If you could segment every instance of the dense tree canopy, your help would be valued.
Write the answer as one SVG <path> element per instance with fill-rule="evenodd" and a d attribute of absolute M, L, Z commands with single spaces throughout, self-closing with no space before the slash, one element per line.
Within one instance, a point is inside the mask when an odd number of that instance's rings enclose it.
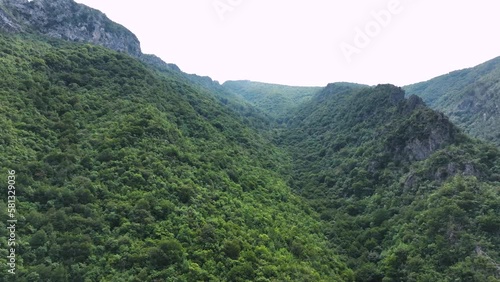
<path fill-rule="evenodd" d="M 332 84 L 321 90 L 239 82 L 222 86 L 208 78 L 184 74 L 174 67 L 160 64 L 153 59 L 140 61 L 125 54 L 88 44 L 78 44 L 26 35 L 0 35 L 0 169 L 6 181 L 10 170 L 15 170 L 17 201 L 16 281 L 484 281 L 500 281 L 499 261 L 500 257 L 500 154 L 497 148 L 472 138 L 458 128 L 444 114 L 430 110 L 418 96 L 406 97 L 402 89 L 391 85 L 367 86 L 345 83 Z M 0 281 L 10 281 L 6 259 L 8 251 L 7 240 L 0 240 Z M 0 237 L 8 238 L 7 214 L 1 213 Z M 1 210 L 7 210 L 7 196 L 0 202 Z"/>
<path fill-rule="evenodd" d="M 243 123 L 245 119 L 226 107 L 213 96 L 204 94 L 187 82 L 165 72 L 157 72 L 131 57 L 96 46 L 0 35 L 0 129 L 0 168 L 6 179 L 8 170 L 15 170 L 18 178 L 18 210 L 17 281 L 333 281 L 352 280 L 352 273 L 332 250 L 322 234 L 318 217 L 304 201 L 292 193 L 283 176 L 287 168 L 287 156 Z M 0 233 L 2 238 L 7 238 L 6 215 L 2 213 Z M 0 273 L 2 281 L 9 281 L 6 264 L 2 263 Z M 7 254 L 6 240 L 2 240 L 0 249 L 4 263 Z M 2 198 L 2 210 L 6 209 L 6 199 Z"/>
<path fill-rule="evenodd" d="M 347 265 L 356 271 L 356 281 L 499 281 L 500 277 L 498 266 L 500 246 L 499 235 L 500 194 L 498 189 L 500 182 L 500 154 L 498 149 L 469 138 L 448 121 L 444 115 L 430 110 L 416 95 L 404 100 L 404 92 L 395 86 L 357 87 L 340 84 L 331 84 L 311 102 L 302 106 L 290 122 L 278 142 L 293 154 L 293 177 L 290 183 L 301 195 L 309 199 L 324 221 L 327 235 L 339 252 L 349 257 Z"/>
<path fill-rule="evenodd" d="M 493 143 L 500 147 L 500 58 L 496 58 L 473 68 L 455 71 L 428 81 L 410 85 L 405 88 L 408 93 L 421 96 L 431 107 L 447 114 L 453 122 L 463 129 L 469 134 L 473 136 Z"/>
<path fill-rule="evenodd" d="M 301 87 L 262 83 L 250 81 L 226 81 L 222 86 L 226 89 L 236 94 L 277 121 L 282 122 L 285 120 L 289 113 L 294 111 L 298 106 L 308 101 L 318 93 L 321 91 L 322 87 Z"/>

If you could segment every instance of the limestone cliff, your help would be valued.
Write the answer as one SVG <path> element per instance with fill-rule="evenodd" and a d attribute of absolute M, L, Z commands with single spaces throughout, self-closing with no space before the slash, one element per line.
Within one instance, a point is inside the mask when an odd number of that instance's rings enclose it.
<path fill-rule="evenodd" d="M 118 51 L 127 53 L 135 57 L 139 57 L 142 55 L 139 41 L 135 35 L 124 27 L 110 20 L 106 15 L 99 11 L 70 0 L 0 0 L 0 30 L 12 33 L 31 33 L 40 34 L 71 41 L 91 43 L 109 48 Z"/>

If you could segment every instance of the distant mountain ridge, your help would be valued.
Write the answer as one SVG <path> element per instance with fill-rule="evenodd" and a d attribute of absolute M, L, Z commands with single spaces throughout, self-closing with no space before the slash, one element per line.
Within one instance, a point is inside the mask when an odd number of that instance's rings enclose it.
<path fill-rule="evenodd" d="M 225 96 L 231 96 L 233 101 L 239 96 L 265 114 L 283 122 L 296 107 L 312 98 L 323 87 L 298 87 L 247 81 L 228 81 L 221 86 L 217 81 L 206 82 L 207 78 L 183 73 L 176 64 L 166 63 L 155 55 L 143 54 L 137 37 L 125 27 L 112 21 L 102 12 L 70 0 L 0 0 L 0 31 L 17 34 L 33 33 L 70 41 L 90 43 L 103 46 L 114 50 L 126 53 L 159 70 L 176 73 L 210 91 L 217 90 L 222 101 L 226 100 Z M 473 68 L 455 71 L 428 81 L 406 86 L 404 88 L 408 95 L 414 94 L 421 97 L 432 108 L 443 112 L 460 127 L 473 136 L 492 142 L 500 147 L 500 130 L 498 126 L 500 122 L 500 57 Z"/>
<path fill-rule="evenodd" d="M 311 87 L 291 86 L 258 82 L 244 80 L 239 81 L 227 81 L 221 86 L 238 95 L 260 110 L 276 119 L 282 119 L 299 105 L 308 101 L 324 87 Z"/>
<path fill-rule="evenodd" d="M 298 87 L 246 81 L 229 81 L 222 85 L 208 77 L 183 73 L 177 66 L 141 52 L 137 37 L 99 12 L 70 0 L 0 0 L 0 121 L 0 169 L 15 169 L 20 177 L 20 204 L 26 212 L 25 221 L 19 230 L 23 236 L 19 277 L 28 281 L 152 281 L 170 279 L 182 281 L 446 281 L 496 281 L 500 278 L 499 257 L 500 150 L 466 135 L 440 109 L 468 109 L 459 117 L 495 117 L 495 100 L 498 95 L 497 61 L 479 70 L 463 70 L 405 89 L 387 84 L 373 87 L 351 83 L 332 83 L 324 87 Z M 478 126 L 464 122 L 461 127 L 495 132 L 495 124 Z M 7 280 L 7 271 L 0 271 L 0 280 Z M 7 237 L 7 228 L 0 228 L 0 236 Z M 0 249 L 6 249 L 5 242 L 0 242 Z"/>
<path fill-rule="evenodd" d="M 495 143 L 498 147 L 500 144 L 500 56 L 475 67 L 456 71 L 435 78 L 428 81 L 418 83 L 404 87 L 408 95 L 414 94 L 420 96 L 432 108 L 443 112 L 448 115 L 450 119 L 472 136 Z"/>
<path fill-rule="evenodd" d="M 319 219 L 303 199 L 294 194 L 284 178 L 287 162 L 283 152 L 260 134 L 240 114 L 216 98 L 215 94 L 175 72 L 161 71 L 125 54 L 90 44 L 77 44 L 60 40 L 43 40 L 38 36 L 16 36 L 0 33 L 0 129 L 0 171 L 15 170 L 19 178 L 17 205 L 24 207 L 23 224 L 17 230 L 23 239 L 15 254 L 20 263 L 14 279 L 6 270 L 8 264 L 0 263 L 0 281 L 171 281 L 354 281 L 352 272 L 332 250 L 318 227 Z M 0 235 L 6 238 L 8 230 L 3 219 L 0 223 Z M 0 240 L 0 249 L 7 250 L 7 240 Z M 0 207 L 6 211 L 7 203 L 0 199 Z"/>
<path fill-rule="evenodd" d="M 156 55 L 142 53 L 139 40 L 132 32 L 125 27 L 112 21 L 102 12 L 71 0 L 0 0 L 0 32 L 12 34 L 29 34 L 40 35 L 72 42 L 89 43 L 105 47 L 116 51 L 125 53 L 140 60 L 156 70 L 175 77 L 183 81 L 193 83 L 213 95 L 233 109 L 242 113 L 247 119 L 251 119 L 261 124 L 267 124 L 255 109 L 235 94 L 222 87 L 217 81 L 213 81 L 210 77 L 184 73 L 177 65 L 165 62 Z"/>
<path fill-rule="evenodd" d="M 495 269 L 498 247 L 491 247 L 486 251 L 496 259 L 486 260 L 476 249 L 499 244 L 497 228 L 500 224 L 495 218 L 499 200 L 497 187 L 500 180 L 499 151 L 465 135 L 442 113 L 432 110 L 415 94 L 407 98 L 401 88 L 390 85 L 367 87 L 334 83 L 329 85 L 310 101 L 300 106 L 286 125 L 277 143 L 291 153 L 292 163 L 291 186 L 301 195 L 309 200 L 324 221 L 327 235 L 339 253 L 348 255 L 347 263 L 356 273 L 356 281 L 468 281 L 495 281 L 500 275 Z"/>
<path fill-rule="evenodd" d="M 145 54 L 142 53 L 139 40 L 132 32 L 123 26 L 110 20 L 105 14 L 97 10 L 71 0 L 0 0 L 0 31 L 16 34 L 21 34 L 32 33 L 69 41 L 96 44 L 117 51 L 126 53 L 131 56 L 138 58 L 142 61 L 159 69 L 177 72 L 181 71 L 175 64 L 167 63 L 155 55 Z"/>

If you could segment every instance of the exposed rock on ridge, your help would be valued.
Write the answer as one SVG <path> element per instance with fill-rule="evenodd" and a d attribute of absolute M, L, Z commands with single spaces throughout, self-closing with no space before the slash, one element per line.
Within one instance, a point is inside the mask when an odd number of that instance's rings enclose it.
<path fill-rule="evenodd" d="M 399 125 L 399 126 L 388 139 L 388 146 L 395 156 L 402 159 L 407 159 L 412 162 L 424 160 L 438 150 L 450 144 L 454 143 L 456 139 L 460 137 L 460 132 L 448 119 L 443 113 L 435 112 L 425 107 L 421 107 L 416 109 L 409 118 Z"/>
<path fill-rule="evenodd" d="M 142 55 L 139 41 L 135 35 L 124 27 L 108 19 L 105 14 L 99 11 L 77 3 L 72 0 L 0 0 L 0 30 L 12 33 L 37 33 L 53 37 L 71 41 L 91 43 L 109 48 L 118 51 L 127 53 L 135 57 L 139 57 Z"/>

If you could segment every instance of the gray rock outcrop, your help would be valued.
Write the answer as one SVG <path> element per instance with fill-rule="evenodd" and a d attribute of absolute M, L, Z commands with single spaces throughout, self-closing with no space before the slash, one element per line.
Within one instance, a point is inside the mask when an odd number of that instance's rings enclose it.
<path fill-rule="evenodd" d="M 135 35 L 124 27 L 110 20 L 106 15 L 99 11 L 70 0 L 0 0 L 0 30 L 11 33 L 35 33 L 71 41 L 91 43 L 109 48 L 118 51 L 127 53 L 132 56 L 139 57 L 142 55 L 139 41 Z"/>

